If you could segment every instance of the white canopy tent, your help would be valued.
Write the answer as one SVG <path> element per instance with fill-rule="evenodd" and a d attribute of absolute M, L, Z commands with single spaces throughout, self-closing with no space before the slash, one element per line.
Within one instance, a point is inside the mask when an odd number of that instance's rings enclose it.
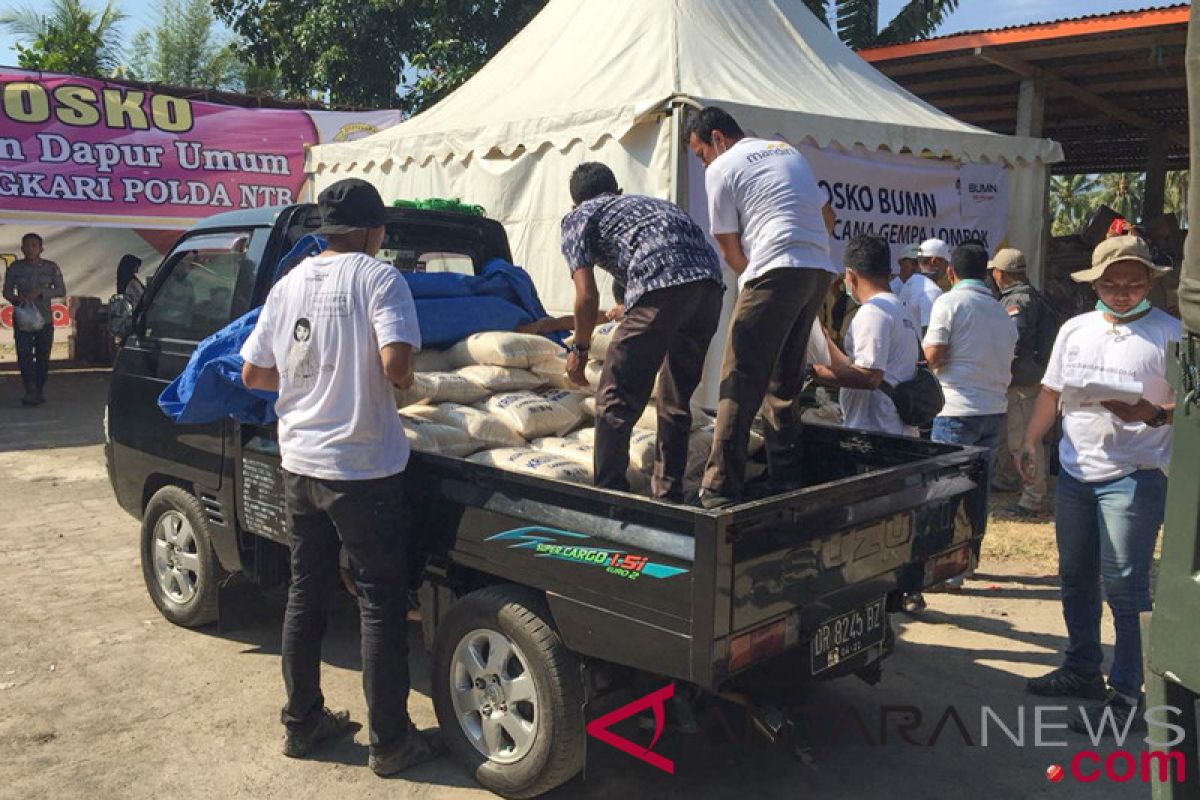
<path fill-rule="evenodd" d="M 714 104 L 725 106 L 748 131 L 824 148 L 877 150 L 973 162 L 1002 163 L 1010 167 L 1008 242 L 1037 258 L 1045 230 L 1046 165 L 1062 159 L 1061 147 L 1051 141 L 998 135 L 959 121 L 911 95 L 858 57 L 796 0 L 551 0 L 541 13 L 469 81 L 431 109 L 395 127 L 358 141 L 312 147 L 307 164 L 314 193 L 340 178 L 354 176 L 373 181 L 386 198 L 456 197 L 481 206 L 506 226 L 517 262 L 531 272 L 548 309 L 569 311 L 574 293 L 559 251 L 559 222 L 571 205 L 567 182 L 573 167 L 584 161 L 603 161 L 613 169 L 624 190 L 673 200 L 702 221 L 706 213 L 688 184 L 700 174 L 681 137 L 686 108 Z"/>

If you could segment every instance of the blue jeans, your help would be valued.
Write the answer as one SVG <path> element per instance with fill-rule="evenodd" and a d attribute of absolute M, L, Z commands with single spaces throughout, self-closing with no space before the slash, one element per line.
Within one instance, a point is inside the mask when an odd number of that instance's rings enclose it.
<path fill-rule="evenodd" d="M 1108 684 L 1119 693 L 1131 697 L 1139 696 L 1144 678 L 1138 613 L 1151 610 L 1150 573 L 1155 541 L 1164 518 L 1167 477 L 1159 470 L 1140 470 L 1117 480 L 1084 483 L 1063 472 L 1059 475 L 1055 508 L 1055 522 L 1059 556 L 1063 614 L 1069 637 L 1064 666 L 1086 677 L 1100 675 L 1103 658 L 1100 641 L 1101 587 L 1114 617 L 1116 644 Z"/>
<path fill-rule="evenodd" d="M 934 419 L 931 432 L 931 439 L 936 442 L 984 447 L 989 451 L 981 486 L 964 498 L 964 508 L 977 536 L 981 537 L 986 527 L 991 476 L 998 447 L 1005 432 L 1005 414 L 1000 414 L 970 416 L 938 416 Z"/>

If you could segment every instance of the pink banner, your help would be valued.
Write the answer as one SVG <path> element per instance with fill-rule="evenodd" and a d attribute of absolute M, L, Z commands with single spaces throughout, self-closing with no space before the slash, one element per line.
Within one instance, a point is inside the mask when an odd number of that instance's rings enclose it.
<path fill-rule="evenodd" d="M 304 183 L 304 148 L 311 144 L 360 138 L 401 121 L 397 111 L 351 113 L 245 108 L 189 100 L 115 83 L 63 75 L 6 69 L 0 71 L 0 222 L 82 223 L 144 228 L 184 228 L 194 220 L 224 211 L 285 204 L 295 201 Z"/>

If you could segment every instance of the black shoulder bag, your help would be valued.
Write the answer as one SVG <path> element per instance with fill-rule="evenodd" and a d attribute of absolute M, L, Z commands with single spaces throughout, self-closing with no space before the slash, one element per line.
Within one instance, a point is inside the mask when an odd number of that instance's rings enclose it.
<path fill-rule="evenodd" d="M 929 367 L 924 357 L 919 335 L 917 370 L 913 377 L 894 386 L 885 382 L 881 383 L 880 389 L 893 403 L 902 422 L 920 429 L 927 428 L 944 407 L 945 399 L 940 382 Z"/>

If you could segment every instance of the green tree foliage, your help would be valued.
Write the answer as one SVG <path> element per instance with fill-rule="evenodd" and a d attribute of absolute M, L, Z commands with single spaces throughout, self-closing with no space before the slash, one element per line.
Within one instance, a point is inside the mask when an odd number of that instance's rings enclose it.
<path fill-rule="evenodd" d="M 858 49 L 915 41 L 928 38 L 957 7 L 960 0 L 909 0 L 889 22 L 880 28 L 879 0 L 804 0 L 805 4 L 814 15 L 828 27 L 832 28 L 835 21 L 838 37 L 851 48 Z"/>
<path fill-rule="evenodd" d="M 244 69 L 229 39 L 223 38 L 217 29 L 211 5 L 208 0 L 161 0 L 158 23 L 152 28 L 139 31 L 134 37 L 129 74 L 138 79 L 189 87 L 240 90 L 244 82 Z"/>
<path fill-rule="evenodd" d="M 1109 173 L 1101 175 L 1098 179 L 1099 190 L 1098 201 L 1110 207 L 1124 218 L 1131 221 L 1140 221 L 1144 196 L 1145 173 Z"/>
<path fill-rule="evenodd" d="M 1189 173 L 1185 170 L 1168 172 L 1166 178 L 1165 209 L 1166 213 L 1175 213 L 1182 223 L 1187 223 L 1187 203 L 1189 187 Z"/>
<path fill-rule="evenodd" d="M 1097 206 L 1098 186 L 1095 176 L 1083 175 L 1058 175 L 1052 177 L 1050 189 L 1050 206 L 1052 221 L 1051 235 L 1056 236 L 1067 236 L 1079 233 Z"/>
<path fill-rule="evenodd" d="M 53 0 L 47 5 L 13 8 L 0 15 L 0 24 L 19 40 L 15 45 L 18 56 L 18 66 L 27 69 L 60 72 L 104 78 L 120 65 L 120 25 L 126 18 L 114 0 L 110 0 L 99 12 L 85 7 L 80 0 Z"/>
<path fill-rule="evenodd" d="M 415 114 L 461 84 L 520 30 L 545 4 L 545 0 L 212 0 L 217 15 L 245 40 L 238 50 L 249 63 L 277 70 L 281 89 L 294 93 L 316 92 L 335 105 L 398 107 Z"/>

